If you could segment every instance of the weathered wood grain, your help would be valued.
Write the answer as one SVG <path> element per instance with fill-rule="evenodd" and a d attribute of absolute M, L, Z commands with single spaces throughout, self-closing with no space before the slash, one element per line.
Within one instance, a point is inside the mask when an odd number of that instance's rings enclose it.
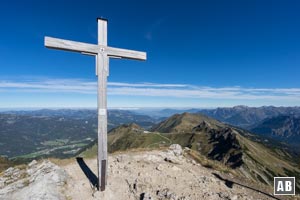
<path fill-rule="evenodd" d="M 70 40 L 66 40 L 57 38 L 49 37 L 46 36 L 45 39 L 45 46 L 49 48 L 62 50 L 71 51 L 82 53 L 87 53 L 96 55 L 99 51 L 99 47 L 98 45 L 85 43 L 72 41 Z"/>
<path fill-rule="evenodd" d="M 105 51 L 106 52 L 108 56 L 116 57 L 128 59 L 141 60 L 146 60 L 146 53 L 144 52 L 130 50 L 117 48 L 111 47 L 107 47 Z"/>
<path fill-rule="evenodd" d="M 101 191 L 104 191 L 105 189 L 107 177 L 107 124 L 107 74 L 108 64 L 107 60 L 109 59 L 106 54 L 102 50 L 97 56 L 97 63 L 96 63 L 98 71 L 98 178 L 98 184 Z M 102 20 L 98 18 L 98 45 L 107 46 L 107 21 Z"/>
<path fill-rule="evenodd" d="M 62 50 L 71 51 L 87 54 L 97 55 L 99 52 L 102 53 L 106 53 L 107 55 L 108 56 L 122 58 L 140 60 L 146 60 L 146 53 L 144 52 L 130 50 L 112 47 L 109 47 L 105 45 L 101 44 L 98 45 L 79 42 L 68 40 L 61 39 L 57 38 L 49 37 L 45 36 L 45 46 L 49 48 Z"/>

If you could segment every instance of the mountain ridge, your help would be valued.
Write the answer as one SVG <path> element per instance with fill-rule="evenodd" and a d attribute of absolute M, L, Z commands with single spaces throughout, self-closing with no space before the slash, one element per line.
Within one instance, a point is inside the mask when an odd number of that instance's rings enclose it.
<path fill-rule="evenodd" d="M 108 136 L 109 143 L 108 146 L 113 146 L 109 152 L 123 151 L 127 149 L 147 148 L 152 141 L 149 138 L 157 137 L 155 142 L 161 144 L 155 147 L 165 147 L 171 143 L 176 143 L 189 148 L 193 151 L 193 155 L 197 160 L 205 157 L 213 161 L 214 160 L 220 163 L 215 165 L 219 168 L 223 165 L 231 168 L 240 175 L 254 181 L 258 181 L 271 186 L 274 176 L 285 176 L 292 175 L 300 178 L 300 174 L 299 165 L 293 162 L 293 156 L 283 149 L 271 145 L 267 146 L 250 133 L 244 130 L 224 124 L 218 121 L 202 115 L 184 113 L 180 115 L 174 115 L 162 122 L 150 130 L 152 131 L 147 133 L 141 132 L 137 133 L 129 130 L 112 143 L 110 137 L 118 135 L 117 132 Z M 299 191 L 300 186 L 300 182 L 298 180 L 297 187 Z M 147 141 L 147 145 L 143 142 L 139 141 Z M 114 145 L 119 141 L 119 145 Z M 158 131 L 164 131 L 163 133 Z"/>
<path fill-rule="evenodd" d="M 300 107 L 294 106 L 296 107 L 279 107 L 271 106 L 253 107 L 243 106 L 239 105 L 241 106 L 237 106 L 226 108 L 227 107 L 222 108 L 222 107 L 214 109 L 203 109 L 198 112 L 201 113 L 226 123 L 248 129 L 250 127 L 265 120 L 265 119 L 275 117 L 281 115 L 285 115 L 300 116 Z"/>

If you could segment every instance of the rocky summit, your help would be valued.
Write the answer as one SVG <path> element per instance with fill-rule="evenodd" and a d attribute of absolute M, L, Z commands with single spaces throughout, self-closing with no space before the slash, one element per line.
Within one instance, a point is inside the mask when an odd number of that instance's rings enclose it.
<path fill-rule="evenodd" d="M 64 167 L 70 176 L 70 180 L 68 181 L 66 194 L 68 198 L 76 200 L 83 199 L 95 199 L 116 200 L 120 199 L 129 200 L 188 200 L 207 199 L 211 200 L 258 199 L 273 199 L 270 197 L 260 192 L 258 192 L 230 181 L 230 175 L 226 174 L 221 174 L 214 170 L 203 167 L 187 155 L 188 148 L 183 149 L 179 144 L 172 144 L 168 149 L 164 150 L 140 151 L 132 151 L 124 153 L 117 153 L 109 156 L 108 182 L 107 189 L 103 192 L 97 192 L 76 164 L 71 164 Z M 85 161 L 86 165 L 90 167 L 92 171 L 96 172 L 97 163 L 95 159 L 90 159 Z"/>
<path fill-rule="evenodd" d="M 27 166 L 10 168 L 0 174 L 0 199 L 6 200 L 15 199 L 60 199 L 75 200 L 90 199 L 113 200 L 190 200 L 203 199 L 216 200 L 259 199 L 263 200 L 274 199 L 271 194 L 272 188 L 257 184 L 254 186 L 244 180 L 241 180 L 229 173 L 222 173 L 213 169 L 205 168 L 187 155 L 188 148 L 183 148 L 177 144 L 173 144 L 167 149 L 163 150 L 141 151 L 132 151 L 121 153 L 115 153 L 109 156 L 109 162 L 107 188 L 104 192 L 98 192 L 95 186 L 95 177 L 97 166 L 97 162 L 96 158 L 86 159 L 82 158 L 72 159 L 65 163 L 59 166 L 54 164 L 47 160 L 36 162 L 35 160 Z"/>
<path fill-rule="evenodd" d="M 68 175 L 63 169 L 47 160 L 40 162 L 34 160 L 25 167 L 22 166 L 13 168 L 12 166 L 6 170 L 1 174 L 0 179 L 0 199 L 7 200 L 28 199 L 33 200 L 61 200 L 65 199 L 65 198 L 62 192 L 63 187 L 66 183 Z"/>

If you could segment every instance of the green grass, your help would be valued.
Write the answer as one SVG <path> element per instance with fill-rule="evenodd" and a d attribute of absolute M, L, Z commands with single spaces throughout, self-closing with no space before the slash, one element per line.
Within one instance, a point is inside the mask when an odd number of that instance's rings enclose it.
<path fill-rule="evenodd" d="M 115 143 L 114 140 L 116 136 L 114 135 L 108 135 L 108 149 L 109 153 L 112 153 L 118 151 L 124 151 L 130 149 L 148 149 L 159 148 L 168 146 L 172 144 L 172 142 L 169 138 L 164 136 L 159 133 L 153 132 L 155 133 L 136 133 L 124 134 L 123 137 L 118 138 L 118 139 Z M 90 158 L 95 157 L 97 154 L 97 144 L 95 144 L 81 153 L 80 152 L 79 156 Z"/>
<path fill-rule="evenodd" d="M 97 154 L 97 144 L 94 145 L 78 155 L 81 157 L 88 158 L 92 158 L 96 156 Z"/>
<path fill-rule="evenodd" d="M 111 153 L 117 151 L 123 151 L 127 149 L 138 148 L 152 148 L 170 145 L 171 141 L 168 138 L 164 137 L 157 133 L 145 133 L 147 134 L 141 133 L 125 133 L 124 136 L 115 141 L 114 140 L 113 138 L 109 138 L 109 140 L 108 151 Z"/>

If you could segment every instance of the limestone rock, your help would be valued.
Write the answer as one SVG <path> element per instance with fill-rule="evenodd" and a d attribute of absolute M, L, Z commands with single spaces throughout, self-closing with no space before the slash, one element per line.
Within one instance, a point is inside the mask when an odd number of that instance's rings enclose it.
<path fill-rule="evenodd" d="M 37 164 L 37 162 L 38 161 L 34 160 L 32 161 L 28 164 L 28 166 L 29 168 Z"/>
<path fill-rule="evenodd" d="M 179 156 L 182 155 L 183 149 L 182 151 L 182 147 L 178 144 L 172 144 L 169 148 L 170 151 L 174 153 L 175 156 Z"/>
<path fill-rule="evenodd" d="M 159 164 L 156 168 L 156 170 L 161 171 L 163 171 L 163 165 Z"/>
<path fill-rule="evenodd" d="M 56 165 L 46 160 L 38 164 L 38 161 L 33 161 L 28 165 L 27 169 L 10 168 L 5 171 L 3 176 L 0 179 L 0 183 L 2 182 L 5 184 L 0 184 L 0 199 L 11 200 L 17 199 L 20 200 L 28 200 L 26 199 L 35 200 L 41 199 L 50 200 L 60 200 L 65 199 L 61 192 L 61 188 L 65 183 L 68 177 L 65 171 Z"/>

